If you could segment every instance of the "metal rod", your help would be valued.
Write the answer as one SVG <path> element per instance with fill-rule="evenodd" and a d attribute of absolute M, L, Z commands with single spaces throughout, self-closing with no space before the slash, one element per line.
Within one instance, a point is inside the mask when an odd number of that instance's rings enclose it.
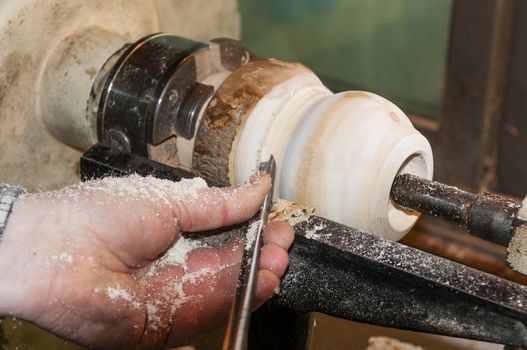
<path fill-rule="evenodd" d="M 508 246 L 521 204 L 493 194 L 485 193 L 473 194 L 451 186 L 428 180 L 409 174 L 404 174 L 396 177 L 391 190 L 391 198 L 395 204 L 411 210 L 423 213 L 455 223 L 473 235 L 488 241 L 494 242 L 504 246 Z"/>
<path fill-rule="evenodd" d="M 252 310 L 254 293 L 259 266 L 260 254 L 260 250 L 263 244 L 263 230 L 268 221 L 268 217 L 272 204 L 274 178 L 276 164 L 272 154 L 268 162 L 260 163 L 260 171 L 264 172 L 270 175 L 271 179 L 271 186 L 264 200 L 260 213 L 260 218 L 249 227 L 240 269 L 239 278 L 235 297 L 225 335 L 223 346 L 223 350 L 238 350 L 247 349 L 248 343 L 248 336 L 251 312 Z M 256 231 L 251 232 L 255 224 L 257 225 Z M 255 233 L 254 239 L 250 236 Z"/>

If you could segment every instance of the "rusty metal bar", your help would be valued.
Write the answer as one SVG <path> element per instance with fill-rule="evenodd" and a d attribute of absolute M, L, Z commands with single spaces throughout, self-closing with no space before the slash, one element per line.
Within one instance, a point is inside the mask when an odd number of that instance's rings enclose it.
<path fill-rule="evenodd" d="M 392 186 L 391 194 L 392 200 L 400 206 L 452 222 L 459 225 L 465 230 L 475 236 L 507 247 L 513 234 L 518 211 L 521 207 L 520 203 L 493 194 L 485 193 L 474 194 L 462 190 L 456 187 L 425 179 L 409 174 L 404 174 L 396 177 Z"/>

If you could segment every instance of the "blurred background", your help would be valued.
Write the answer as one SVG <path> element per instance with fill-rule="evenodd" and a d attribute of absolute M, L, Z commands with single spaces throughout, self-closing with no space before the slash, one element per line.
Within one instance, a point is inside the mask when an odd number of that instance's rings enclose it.
<path fill-rule="evenodd" d="M 372 91 L 388 98 L 408 112 L 432 118 L 438 118 L 443 94 L 451 15 L 452 0 L 284 0 L 257 1 L 251 0 L 240 0 L 242 39 L 256 54 L 301 62 L 313 69 L 331 89 L 336 91 L 355 89 Z"/>

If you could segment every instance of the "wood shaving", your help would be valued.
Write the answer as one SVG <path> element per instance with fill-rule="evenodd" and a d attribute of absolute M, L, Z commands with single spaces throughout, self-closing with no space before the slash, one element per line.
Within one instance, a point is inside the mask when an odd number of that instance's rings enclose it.
<path fill-rule="evenodd" d="M 283 221 L 293 226 L 298 223 L 307 220 L 314 212 L 316 208 L 306 205 L 302 205 L 298 203 L 288 201 L 284 199 L 277 199 L 273 204 L 272 211 L 269 216 L 269 221 Z"/>

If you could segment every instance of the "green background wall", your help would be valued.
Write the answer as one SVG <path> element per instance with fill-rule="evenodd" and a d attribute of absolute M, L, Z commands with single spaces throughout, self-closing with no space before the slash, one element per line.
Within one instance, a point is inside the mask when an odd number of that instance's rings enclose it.
<path fill-rule="evenodd" d="M 432 117 L 439 117 L 443 89 L 449 37 L 449 31 L 452 0 L 239 0 L 242 17 L 242 40 L 257 54 L 302 62 L 317 72 L 332 90 L 362 89 L 372 91 L 393 100 L 406 112 Z"/>

